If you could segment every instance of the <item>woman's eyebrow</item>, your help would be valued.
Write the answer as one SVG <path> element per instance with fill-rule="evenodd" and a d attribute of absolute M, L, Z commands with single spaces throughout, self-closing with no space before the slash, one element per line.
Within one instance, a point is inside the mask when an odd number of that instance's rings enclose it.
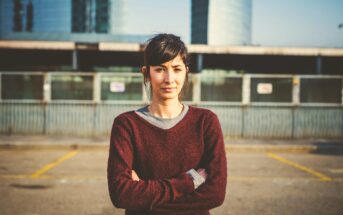
<path fill-rule="evenodd" d="M 176 65 L 172 65 L 172 67 L 182 67 L 182 64 L 174 64 Z M 159 65 L 155 65 L 159 67 L 167 68 L 165 65 L 161 64 Z"/>
<path fill-rule="evenodd" d="M 182 64 L 174 64 L 176 65 L 172 65 L 172 67 L 182 67 Z"/>

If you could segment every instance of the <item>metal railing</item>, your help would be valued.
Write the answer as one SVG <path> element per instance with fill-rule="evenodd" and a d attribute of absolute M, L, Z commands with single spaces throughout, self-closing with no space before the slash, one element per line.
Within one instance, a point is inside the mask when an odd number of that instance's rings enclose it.
<path fill-rule="evenodd" d="M 237 75 L 218 73 L 205 72 L 201 74 L 192 74 L 189 79 L 191 83 L 185 102 L 192 105 L 208 108 L 217 114 L 222 126 L 223 132 L 226 137 L 293 138 L 343 138 L 343 109 L 342 84 L 343 76 L 279 75 L 257 75 L 253 74 Z M 141 73 L 98 73 L 16 72 L 1 72 L 0 77 L 0 102 L 0 133 L 7 134 L 36 134 L 98 136 L 108 135 L 114 118 L 119 114 L 126 111 L 136 109 L 149 102 L 142 80 Z"/>
<path fill-rule="evenodd" d="M 190 81 L 191 89 L 188 90 L 186 102 L 197 104 L 232 105 L 269 106 L 343 106 L 343 76 L 309 75 L 273 75 L 251 74 L 241 75 L 206 73 L 204 74 L 191 74 Z M 70 103 L 148 103 L 148 98 L 143 83 L 143 79 L 140 73 L 90 73 L 68 72 L 0 72 L 0 102 L 21 102 Z"/>

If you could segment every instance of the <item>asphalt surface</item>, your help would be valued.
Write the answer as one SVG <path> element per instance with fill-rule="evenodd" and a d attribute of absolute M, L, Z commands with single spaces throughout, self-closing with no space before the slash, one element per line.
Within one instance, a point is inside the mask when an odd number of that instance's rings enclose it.
<path fill-rule="evenodd" d="M 343 153 L 341 153 L 341 140 L 227 140 L 226 144 L 228 163 L 228 182 L 225 203 L 221 206 L 210 211 L 212 215 L 238 214 L 302 214 L 342 214 L 343 208 Z M 106 173 L 108 143 L 106 138 L 78 138 L 34 136 L 0 136 L 0 215 L 21 214 L 35 215 L 42 214 L 90 214 L 94 215 L 107 214 L 114 214 L 123 215 L 125 211 L 113 207 L 110 201 L 107 189 Z"/>

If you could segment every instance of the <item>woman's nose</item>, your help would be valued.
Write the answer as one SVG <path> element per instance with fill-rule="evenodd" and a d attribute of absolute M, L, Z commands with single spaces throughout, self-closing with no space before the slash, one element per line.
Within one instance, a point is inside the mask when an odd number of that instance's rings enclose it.
<path fill-rule="evenodd" d="M 168 70 L 165 72 L 165 76 L 164 81 L 170 83 L 174 82 L 174 76 L 173 72 L 174 71 Z"/>

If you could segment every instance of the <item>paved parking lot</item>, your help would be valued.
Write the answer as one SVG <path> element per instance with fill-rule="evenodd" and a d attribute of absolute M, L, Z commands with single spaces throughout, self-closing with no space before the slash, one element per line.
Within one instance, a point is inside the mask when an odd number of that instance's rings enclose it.
<path fill-rule="evenodd" d="M 343 208 L 343 156 L 339 154 L 289 153 L 270 153 L 266 152 L 244 153 L 233 152 L 228 154 L 228 179 L 227 194 L 225 202 L 222 206 L 211 211 L 214 215 L 237 214 L 299 214 L 303 215 L 310 214 L 342 214 Z M 114 208 L 109 200 L 106 177 L 107 150 L 0 150 L 0 214 L 5 215 L 22 214 L 26 215 L 51 214 L 91 214 L 95 215 L 106 214 L 124 214 L 123 210 Z"/>

